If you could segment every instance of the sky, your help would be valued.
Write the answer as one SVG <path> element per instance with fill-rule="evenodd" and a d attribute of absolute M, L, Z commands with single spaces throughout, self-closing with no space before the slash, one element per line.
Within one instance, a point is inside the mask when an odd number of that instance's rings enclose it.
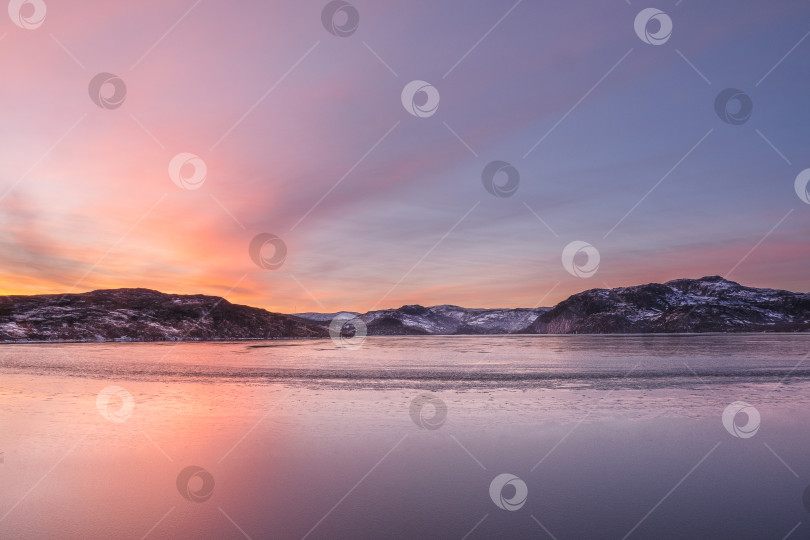
<path fill-rule="evenodd" d="M 120 2 L 11 2 L 8 17 L 0 17 L 0 102 L 4 103 L 0 132 L 0 293 L 11 294 L 82 292 L 101 288 L 146 287 L 172 293 L 209 294 L 280 312 L 370 310 L 410 304 L 513 308 L 552 305 L 581 290 L 717 275 L 750 285 L 810 292 L 810 207 L 794 188 L 797 175 L 810 166 L 810 4 L 785 1 L 662 1 L 651 7 L 633 0 L 587 2 L 451 0 L 381 1 L 247 1 L 175 0 Z M 717 98 L 729 87 L 743 96 L 715 106 Z M 482 177 L 491 162 L 501 162 L 491 182 Z"/>

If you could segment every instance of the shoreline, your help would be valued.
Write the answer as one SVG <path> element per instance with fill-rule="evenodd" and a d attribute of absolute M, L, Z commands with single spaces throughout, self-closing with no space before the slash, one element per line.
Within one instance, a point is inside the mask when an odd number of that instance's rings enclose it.
<path fill-rule="evenodd" d="M 567 336 L 590 337 L 659 337 L 670 336 L 674 337 L 699 336 L 761 335 L 810 335 L 810 331 L 775 331 L 761 330 L 756 331 L 696 332 L 658 332 L 636 333 L 480 333 L 458 334 L 403 334 L 368 335 L 363 339 L 386 338 L 441 338 L 508 337 L 563 337 Z M 84 344 L 171 343 L 227 343 L 273 341 L 304 341 L 327 340 L 330 336 L 312 337 L 282 336 L 278 337 L 254 338 L 230 338 L 196 339 L 191 338 L 175 339 L 139 339 L 135 338 L 115 339 L 55 340 L 0 340 L 0 345 Z"/>

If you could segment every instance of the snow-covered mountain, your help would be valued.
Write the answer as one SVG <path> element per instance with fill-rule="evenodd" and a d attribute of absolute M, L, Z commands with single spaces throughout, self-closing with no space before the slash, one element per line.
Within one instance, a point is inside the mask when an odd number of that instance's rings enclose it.
<path fill-rule="evenodd" d="M 661 284 L 651 284 L 610 289 L 593 289 L 570 297 L 539 317 L 525 330 L 529 333 L 601 333 L 700 332 L 779 331 L 806 331 L 810 329 L 810 295 L 780 290 L 749 288 L 716 275 L 699 279 L 680 279 Z"/>
<path fill-rule="evenodd" d="M 329 334 L 324 328 L 287 315 L 272 313 L 262 309 L 232 304 L 216 296 L 166 294 L 147 289 L 113 289 L 77 294 L 0 297 L 0 341 L 155 341 L 178 340 L 257 339 L 287 337 L 324 337 Z"/>
<path fill-rule="evenodd" d="M 697 279 L 680 279 L 665 283 L 608 289 L 594 289 L 575 294 L 551 308 L 471 309 L 448 305 L 425 307 L 414 305 L 350 315 L 359 317 L 366 325 L 369 335 L 438 335 L 461 334 L 560 333 L 730 332 L 751 331 L 810 331 L 810 294 L 746 287 L 716 276 Z M 166 294 L 146 289 L 114 289 L 77 294 L 0 297 L 0 341 L 138 341 L 258 339 L 301 337 L 328 337 L 328 326 L 338 313 L 304 313 L 285 315 L 247 306 L 235 305 L 215 296 Z"/>
<path fill-rule="evenodd" d="M 449 305 L 426 307 L 415 305 L 407 305 L 399 308 L 374 311 L 363 314 L 348 312 L 349 315 L 357 316 L 366 324 L 369 335 L 437 335 L 460 334 L 503 334 L 514 333 L 525 328 L 550 308 L 484 309 L 472 309 Z M 293 315 L 311 323 L 328 326 L 337 313 L 328 314 L 314 313 L 301 313 Z"/>
<path fill-rule="evenodd" d="M 779 290 L 749 288 L 716 275 L 697 279 L 680 279 L 661 284 L 651 284 L 610 289 L 594 289 L 575 294 L 552 308 L 520 309 L 469 309 L 445 305 L 430 307 L 412 305 L 394 309 L 375 311 L 357 315 L 367 325 L 368 335 L 551 333 L 624 333 L 679 332 L 810 331 L 810 295 Z M 295 314 L 310 323 L 328 326 L 335 314 L 308 314 Z"/>

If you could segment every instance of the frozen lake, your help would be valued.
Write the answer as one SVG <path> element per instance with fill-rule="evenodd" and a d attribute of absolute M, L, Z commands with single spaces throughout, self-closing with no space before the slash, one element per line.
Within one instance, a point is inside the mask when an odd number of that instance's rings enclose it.
<path fill-rule="evenodd" d="M 331 340 L 207 343 L 5 345 L 0 348 L 0 536 L 34 538 L 472 538 L 805 538 L 810 532 L 810 495 L 802 501 L 810 480 L 810 361 L 810 334 L 739 334 L 733 335 L 615 336 L 468 336 L 367 338 L 359 349 L 339 349 Z"/>

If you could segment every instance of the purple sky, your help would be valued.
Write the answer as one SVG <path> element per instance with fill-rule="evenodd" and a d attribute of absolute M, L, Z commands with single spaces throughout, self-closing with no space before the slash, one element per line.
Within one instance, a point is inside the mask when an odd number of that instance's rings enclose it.
<path fill-rule="evenodd" d="M 0 265 L 3 292 L 24 294 L 144 286 L 169 292 L 206 293 L 279 311 L 365 310 L 411 303 L 497 307 L 549 305 L 584 289 L 719 274 L 750 285 L 810 291 L 809 208 L 793 188 L 798 173 L 810 166 L 810 39 L 810 5 L 793 2 L 664 2 L 654 5 L 672 20 L 673 34 L 659 46 L 638 37 L 633 21 L 645 5 L 623 2 L 353 1 L 361 22 L 351 36 L 334 36 L 321 24 L 325 2 L 214 2 L 203 0 L 126 3 L 47 1 L 44 22 L 36 28 L 20 28 L 9 17 L 0 22 L 0 99 L 6 104 L 0 130 L 4 158 L 0 164 Z M 401 92 L 413 80 L 427 81 L 441 96 L 435 114 L 418 118 L 403 108 Z M 169 178 L 169 161 L 184 151 L 199 156 L 208 171 L 199 189 L 183 189 Z M 740 89 L 754 104 L 750 118 L 737 125 L 724 122 L 715 111 L 715 98 L 726 88 Z M 496 159 L 510 164 L 519 175 L 517 190 L 509 197 L 496 197 L 483 187 L 482 170 Z M 260 269 L 247 249 L 260 232 L 278 236 L 288 249 L 280 268 Z M 87 93 L 92 78 L 106 71 L 126 83 L 123 105 L 105 110 Z M 582 252 L 565 268 L 562 250 L 575 240 L 590 244 L 599 254 L 599 265 L 589 278 L 574 276 L 590 262 Z M 34 20 L 34 4 L 23 5 L 23 19 Z M 96 100 L 111 99 L 109 83 Z M 655 36 L 658 22 L 643 27 Z M 271 261 L 272 246 L 261 253 Z"/>

